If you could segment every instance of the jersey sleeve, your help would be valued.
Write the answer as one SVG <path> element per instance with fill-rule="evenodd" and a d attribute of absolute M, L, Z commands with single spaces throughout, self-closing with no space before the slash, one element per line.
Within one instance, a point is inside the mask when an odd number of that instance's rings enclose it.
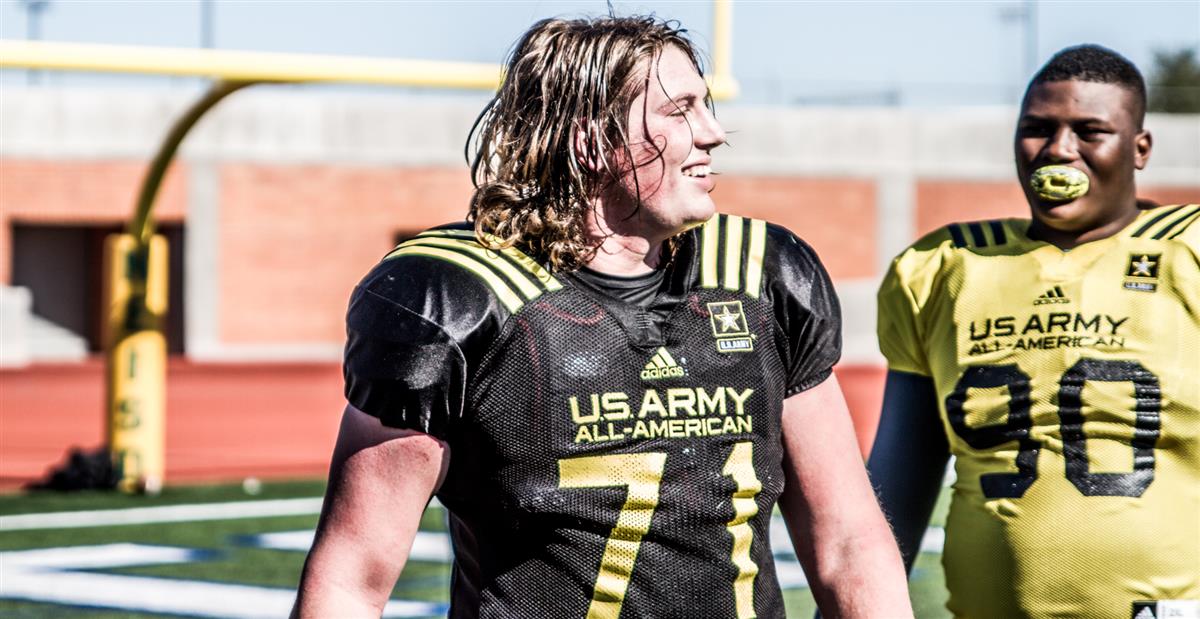
<path fill-rule="evenodd" d="M 787 372 L 785 397 L 810 389 L 827 379 L 841 355 L 841 312 L 837 296 L 827 272 L 813 249 L 786 229 L 772 225 L 768 228 L 773 250 L 768 263 L 770 275 L 769 283 L 775 317 L 784 334 L 785 360 Z"/>
<path fill-rule="evenodd" d="M 496 323 L 496 312 L 485 289 L 451 265 L 431 258 L 404 256 L 383 261 L 354 289 L 347 316 L 347 340 L 343 368 L 346 399 L 356 408 L 380 419 L 384 426 L 417 430 L 443 439 L 464 413 L 466 383 L 486 331 Z"/>
<path fill-rule="evenodd" d="M 877 334 L 881 353 L 886 358 L 889 369 L 926 376 L 932 375 L 926 351 L 920 315 L 931 286 L 931 277 L 935 276 L 941 263 L 940 249 L 949 238 L 946 227 L 926 236 L 894 259 L 880 287 L 877 297 Z"/>
<path fill-rule="evenodd" d="M 931 374 L 916 326 L 916 319 L 919 309 L 911 293 L 898 270 L 897 260 L 889 270 L 882 283 L 877 296 L 877 332 L 880 350 L 886 359 L 889 369 L 927 376 Z"/>

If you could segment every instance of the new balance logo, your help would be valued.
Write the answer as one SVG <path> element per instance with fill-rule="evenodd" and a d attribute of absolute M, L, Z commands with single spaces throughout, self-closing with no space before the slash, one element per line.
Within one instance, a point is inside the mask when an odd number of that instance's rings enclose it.
<path fill-rule="evenodd" d="M 1055 304 L 1066 304 L 1072 302 L 1065 295 L 1060 286 L 1056 285 L 1037 298 L 1033 303 L 1034 305 Z"/>
<path fill-rule="evenodd" d="M 687 373 L 685 369 L 679 365 L 665 347 L 660 347 L 645 366 L 641 373 L 642 380 L 655 380 L 669 378 L 685 377 Z"/>

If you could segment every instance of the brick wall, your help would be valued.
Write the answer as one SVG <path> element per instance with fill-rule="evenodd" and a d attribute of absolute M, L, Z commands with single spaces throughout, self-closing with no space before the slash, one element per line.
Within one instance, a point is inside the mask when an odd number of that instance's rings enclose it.
<path fill-rule="evenodd" d="M 157 199 L 156 218 L 185 225 L 187 351 L 199 359 L 258 360 L 337 359 L 342 340 L 345 303 L 354 284 L 402 235 L 464 217 L 471 190 L 461 144 L 480 106 L 473 101 L 321 95 L 299 92 L 241 93 L 215 110 L 190 134 Z M 714 153 L 720 175 L 714 197 L 722 211 L 767 219 L 788 226 L 817 249 L 844 297 L 849 358 L 875 362 L 873 292 L 884 264 L 911 239 L 950 221 L 1026 216 L 1026 206 L 1011 169 L 1011 110 L 827 110 L 723 107 L 722 122 L 737 130 L 737 146 Z M 190 102 L 183 93 L 30 90 L 7 92 L 0 102 L 4 139 L 0 144 L 0 283 L 11 283 L 13 224 L 111 225 L 128 220 L 147 162 L 164 131 Z M 1155 160 L 1139 178 L 1143 196 L 1161 202 L 1200 202 L 1200 117 L 1150 116 L 1146 122 L 1156 134 Z"/>
<path fill-rule="evenodd" d="M 146 168 L 146 162 L 132 160 L 100 161 L 47 160 L 0 157 L 0 283 L 11 283 L 11 231 L 14 223 L 96 225 L 125 223 L 131 217 Z M 155 212 L 158 220 L 176 222 L 183 220 L 186 206 L 185 193 L 186 163 L 175 163 L 168 172 L 161 186 Z"/>
<path fill-rule="evenodd" d="M 773 176 L 754 176 L 737 174 L 720 176 L 713 196 L 720 210 L 775 222 L 787 227 L 814 247 L 834 279 L 871 277 L 875 274 L 874 263 L 860 259 L 875 253 L 876 191 L 874 182 L 858 179 L 822 179 Z"/>
<path fill-rule="evenodd" d="M 464 218 L 471 189 L 465 171 L 445 168 L 389 168 L 379 167 L 226 165 L 221 168 L 220 326 L 222 339 L 231 343 L 340 342 L 343 335 L 345 306 L 354 285 L 393 245 L 397 234 L 414 233 L 437 224 Z"/>

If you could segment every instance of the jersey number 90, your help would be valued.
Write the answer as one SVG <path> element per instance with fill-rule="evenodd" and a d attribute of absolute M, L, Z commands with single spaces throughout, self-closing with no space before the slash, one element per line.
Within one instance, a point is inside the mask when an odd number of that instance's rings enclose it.
<path fill-rule="evenodd" d="M 1120 496 L 1139 497 L 1153 481 L 1155 464 L 1154 448 L 1160 433 L 1161 391 L 1158 378 L 1136 361 L 1081 359 L 1060 377 L 1058 395 L 1060 424 L 1067 477 L 1084 496 Z M 1041 444 L 1030 436 L 1032 421 L 1030 414 L 1030 378 L 1014 364 L 972 366 L 967 368 L 945 401 L 947 417 L 956 434 L 975 449 L 988 449 L 1012 441 L 1018 441 L 1017 473 L 986 473 L 979 477 L 983 493 L 987 498 L 1020 498 L 1037 478 L 1037 459 Z M 1133 385 L 1136 414 L 1132 442 L 1133 466 L 1129 473 L 1092 473 L 1089 468 L 1081 395 L 1087 381 L 1129 382 Z M 1009 393 L 1008 416 L 1004 423 L 971 427 L 967 425 L 964 405 L 969 388 L 991 388 L 1007 387 Z"/>

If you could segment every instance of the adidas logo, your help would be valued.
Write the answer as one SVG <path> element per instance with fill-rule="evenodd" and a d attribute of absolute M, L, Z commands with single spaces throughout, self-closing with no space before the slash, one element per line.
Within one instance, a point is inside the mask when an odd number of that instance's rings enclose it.
<path fill-rule="evenodd" d="M 1037 298 L 1033 303 L 1034 305 L 1055 304 L 1066 304 L 1071 302 L 1069 298 L 1066 298 L 1064 293 L 1059 285 L 1055 285 L 1053 288 L 1049 289 Z"/>
<path fill-rule="evenodd" d="M 655 380 L 669 378 L 685 377 L 687 373 L 685 369 L 679 365 L 665 347 L 660 347 L 645 366 L 641 373 L 642 380 Z"/>

